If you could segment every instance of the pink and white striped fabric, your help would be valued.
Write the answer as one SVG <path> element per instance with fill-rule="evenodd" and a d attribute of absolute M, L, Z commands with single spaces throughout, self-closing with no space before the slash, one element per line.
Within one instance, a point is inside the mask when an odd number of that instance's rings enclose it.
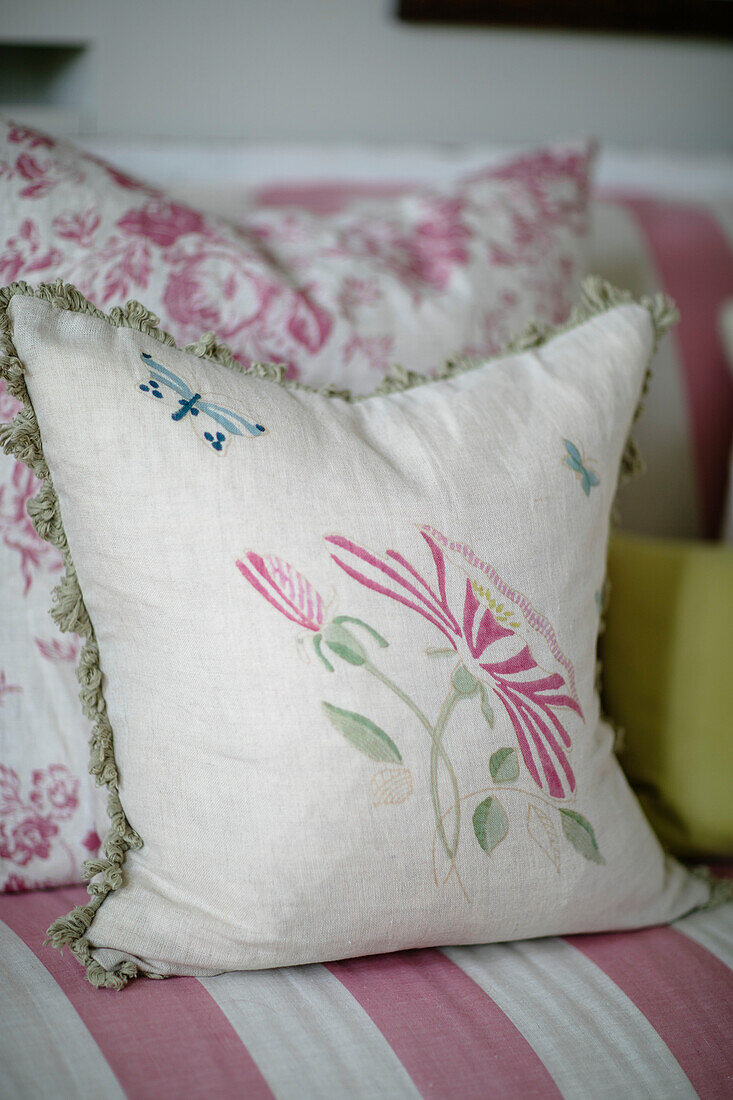
<path fill-rule="evenodd" d="M 580 936 L 440 950 L 421 950 L 313 966 L 135 983 L 122 993 L 93 989 L 74 960 L 42 946 L 44 929 L 58 913 L 83 900 L 80 887 L 0 898 L 0 982 L 3 1006 L 0 1033 L 0 1094 L 7 1097 L 172 1098 L 342 1098 L 522 1098 L 697 1098 L 717 1100 L 733 1095 L 733 904 L 687 917 L 670 927 L 618 934 Z"/>
<path fill-rule="evenodd" d="M 721 306 L 733 293 L 733 205 L 674 203 L 638 194 L 614 192 L 596 205 L 596 227 L 592 242 L 591 268 L 604 273 L 617 258 L 619 242 L 626 240 L 629 253 L 636 256 L 636 268 L 622 284 L 634 289 L 663 288 L 679 305 L 681 319 L 656 364 L 645 413 L 636 433 L 648 464 L 648 477 L 626 488 L 620 502 L 626 523 L 634 529 L 652 534 L 717 537 L 721 526 L 726 490 L 728 457 L 733 437 L 733 379 L 727 365 L 719 321 Z"/>

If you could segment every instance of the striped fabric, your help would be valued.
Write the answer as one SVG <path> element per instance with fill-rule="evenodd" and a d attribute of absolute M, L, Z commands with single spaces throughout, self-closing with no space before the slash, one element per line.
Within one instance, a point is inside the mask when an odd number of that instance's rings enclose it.
<path fill-rule="evenodd" d="M 505 944 L 407 952 L 297 968 L 134 983 L 122 993 L 93 990 L 76 962 L 42 946 L 43 930 L 56 915 L 85 897 L 81 888 L 0 897 L 0 1097 L 180 1098 L 397 1098 L 571 1098 L 579 1100 L 698 1097 L 708 1100 L 733 1096 L 733 905 L 687 917 L 670 927 L 619 934 L 569 937 Z"/>
<path fill-rule="evenodd" d="M 686 411 L 684 447 L 690 451 L 694 473 L 697 532 L 710 539 L 719 533 L 723 514 L 731 440 L 733 436 L 733 380 L 728 369 L 719 321 L 722 304 L 733 294 L 733 246 L 728 234 L 730 214 L 697 205 L 662 202 L 653 198 L 620 193 L 612 196 L 612 204 L 634 221 L 641 236 L 640 247 L 653 271 L 654 281 L 676 300 L 682 320 L 672 335 L 670 355 L 676 360 L 676 370 L 667 376 L 657 370 L 657 401 L 649 404 L 649 423 L 656 429 L 655 406 L 668 402 L 672 394 L 679 399 L 678 409 Z M 659 475 L 671 479 L 667 453 Z"/>

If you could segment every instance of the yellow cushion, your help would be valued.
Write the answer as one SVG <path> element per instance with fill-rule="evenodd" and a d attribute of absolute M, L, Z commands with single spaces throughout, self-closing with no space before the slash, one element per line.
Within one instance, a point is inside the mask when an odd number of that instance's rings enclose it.
<path fill-rule="evenodd" d="M 621 760 L 661 841 L 680 855 L 730 855 L 733 851 L 733 549 L 722 545 L 660 540 L 624 535 L 612 539 L 609 562 L 610 597 L 602 649 L 604 668 L 604 702 L 607 713 L 624 731 Z"/>

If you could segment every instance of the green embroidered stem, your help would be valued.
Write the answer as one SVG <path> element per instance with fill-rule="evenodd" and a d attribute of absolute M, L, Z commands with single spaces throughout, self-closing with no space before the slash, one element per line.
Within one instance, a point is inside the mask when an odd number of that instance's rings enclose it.
<path fill-rule="evenodd" d="M 443 736 L 453 709 L 458 700 L 462 697 L 462 693 L 452 689 L 444 702 L 434 729 L 431 742 L 430 771 L 431 792 L 433 796 L 433 803 L 439 813 L 438 778 L 438 761 L 440 757 L 447 758 L 443 744 Z M 460 833 L 460 797 L 458 787 L 454 783 L 454 826 L 453 843 L 451 848 L 446 847 L 446 851 L 452 865 L 456 857 Z M 443 814 L 440 818 L 442 830 Z"/>
<path fill-rule="evenodd" d="M 432 760 L 434 751 L 440 757 L 447 771 L 453 792 L 454 806 L 459 804 L 459 790 L 456 776 L 450 759 L 444 748 L 437 738 L 436 730 L 425 715 L 409 696 L 393 681 L 367 660 L 363 667 L 387 687 L 413 712 L 425 729 L 431 741 L 431 796 L 437 829 L 443 846 L 449 859 L 453 861 L 455 857 L 448 843 L 443 824 L 443 813 L 441 809 L 437 781 L 433 783 L 432 770 Z"/>
<path fill-rule="evenodd" d="M 103 691 L 103 677 L 93 627 L 86 609 L 63 529 L 57 496 L 44 458 L 40 431 L 23 377 L 23 366 L 13 342 L 8 306 L 14 296 L 37 298 L 58 309 L 92 316 L 114 327 L 133 329 L 167 346 L 175 346 L 172 336 L 159 327 L 159 319 L 136 300 L 102 313 L 74 287 L 59 280 L 53 284 L 40 284 L 35 289 L 21 280 L 0 290 L 0 377 L 5 378 L 8 392 L 22 403 L 22 409 L 10 423 L 0 425 L 0 444 L 6 452 L 25 463 L 42 483 L 36 498 L 28 503 L 28 512 L 40 535 L 60 550 L 66 572 L 54 594 L 53 617 L 62 630 L 77 632 L 84 640 L 77 671 L 83 710 L 93 723 L 89 769 L 99 783 L 107 786 L 110 827 L 103 844 L 103 856 L 85 864 L 90 902 L 51 924 L 47 942 L 60 949 L 67 945 L 86 969 L 87 977 L 95 985 L 119 989 L 139 973 L 135 964 L 129 961 L 109 972 L 93 958 L 87 932 L 103 899 L 122 884 L 126 852 L 141 847 L 141 840 L 127 820 L 118 793 L 119 780 L 114 754 L 113 735 Z M 584 282 L 580 301 L 566 326 L 554 329 L 531 326 L 510 350 L 537 348 L 553 336 L 620 305 L 633 303 L 633 297 L 594 277 Z M 331 386 L 315 389 L 284 377 L 284 366 L 257 362 L 243 370 L 231 351 L 210 333 L 186 349 L 203 358 L 290 389 L 298 389 L 349 402 L 368 400 L 372 395 L 355 395 Z M 654 347 L 677 318 L 675 306 L 661 294 L 638 303 L 649 312 L 654 334 Z M 400 392 L 435 380 L 394 365 L 375 391 L 375 395 Z M 447 362 L 436 378 L 448 379 L 481 365 L 486 360 L 459 359 Z M 622 477 L 638 469 L 638 454 L 630 439 L 622 463 Z M 434 740 L 434 729 L 410 699 L 384 677 L 384 681 L 411 708 Z M 441 744 L 438 752 L 450 775 L 456 801 L 459 795 L 453 769 Z M 647 374 L 637 412 L 639 416 L 648 381 Z M 382 676 L 372 665 L 368 668 L 382 680 Z M 450 850 L 443 832 L 446 851 Z"/>

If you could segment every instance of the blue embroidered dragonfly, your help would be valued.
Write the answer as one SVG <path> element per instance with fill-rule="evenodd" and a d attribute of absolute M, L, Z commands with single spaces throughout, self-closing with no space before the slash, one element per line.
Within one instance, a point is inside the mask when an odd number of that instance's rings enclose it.
<path fill-rule="evenodd" d="M 600 485 L 600 478 L 596 473 L 586 467 L 585 460 L 577 446 L 567 439 L 563 439 L 567 453 L 563 460 L 564 464 L 572 470 L 576 476 L 581 482 L 582 488 L 586 496 L 590 495 L 591 488 Z"/>
<path fill-rule="evenodd" d="M 226 431 L 231 435 L 242 436 L 245 431 L 255 438 L 267 430 L 260 424 L 252 423 L 231 410 L 203 399 L 201 394 L 193 391 L 183 379 L 167 368 L 158 363 L 146 352 L 141 352 L 141 358 L 150 371 L 147 382 L 138 384 L 139 390 L 154 398 L 163 399 L 164 393 L 160 386 L 165 386 L 179 395 L 178 400 L 180 408 L 171 414 L 172 421 L 180 422 L 188 416 L 195 418 L 202 414 L 214 423 L 210 430 L 206 430 L 201 433 L 202 439 L 217 452 L 221 453 L 227 440 Z M 224 432 L 217 430 L 213 425 L 225 428 Z"/>

